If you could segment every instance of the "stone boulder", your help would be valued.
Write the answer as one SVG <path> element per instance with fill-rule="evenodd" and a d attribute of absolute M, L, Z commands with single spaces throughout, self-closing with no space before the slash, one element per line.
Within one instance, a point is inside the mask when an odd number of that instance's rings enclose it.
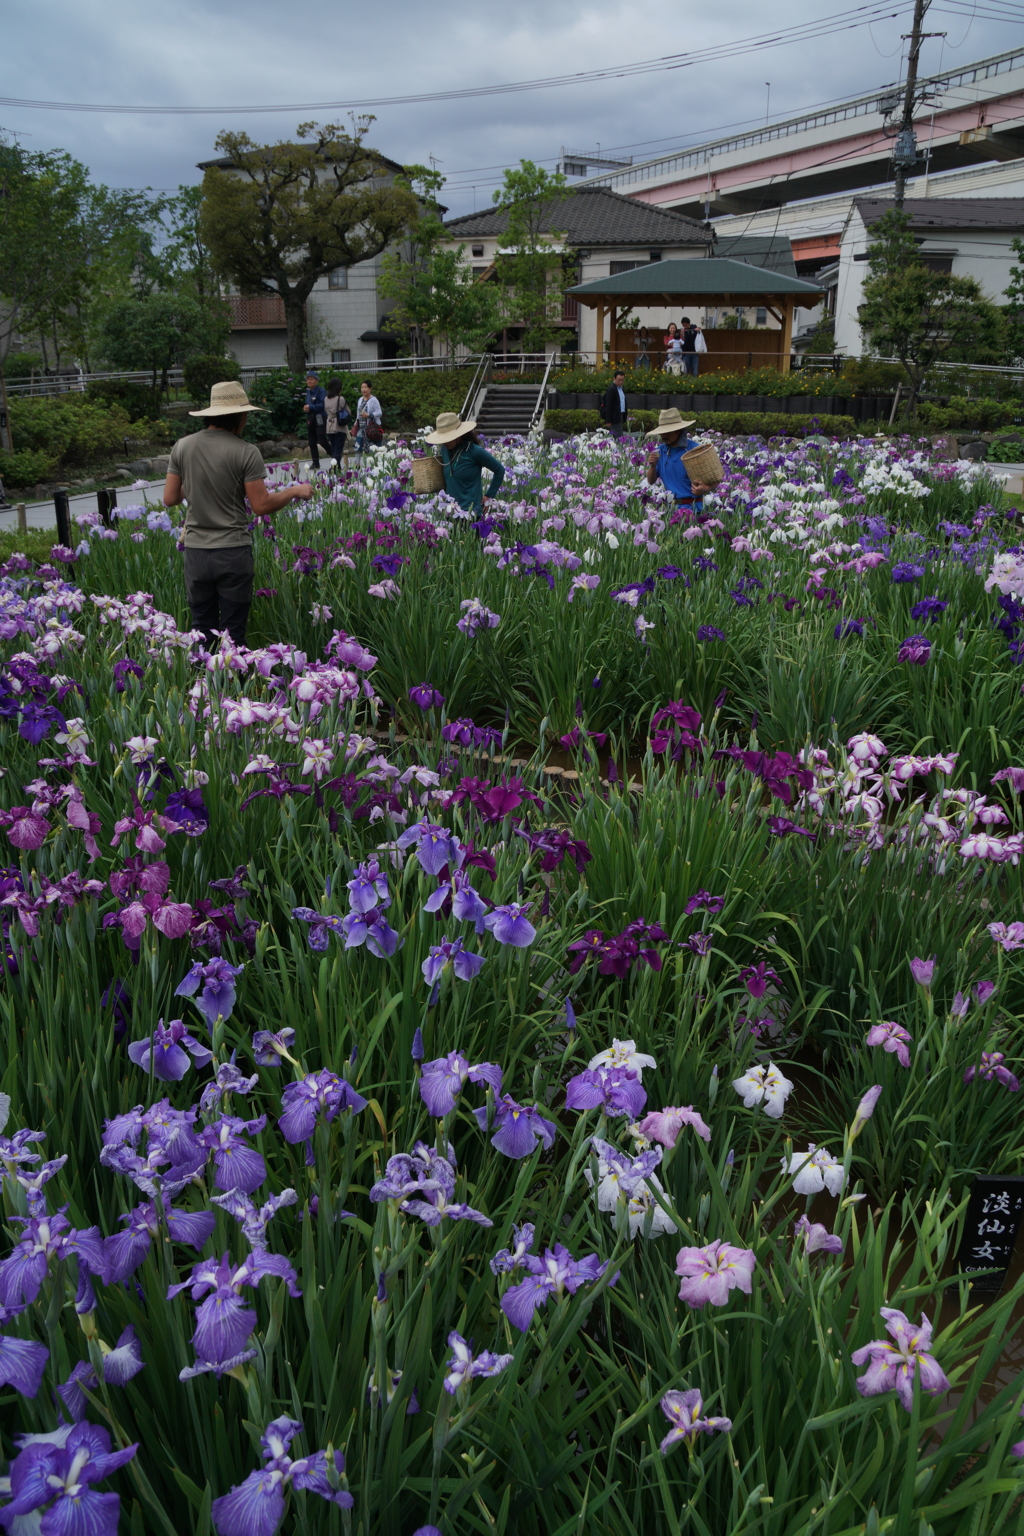
<path fill-rule="evenodd" d="M 960 442 L 959 449 L 959 458 L 980 462 L 987 459 L 990 444 L 981 437 Z"/>
<path fill-rule="evenodd" d="M 151 462 L 151 472 L 153 477 L 157 477 L 166 476 L 169 468 L 169 455 L 161 455 L 154 458 Z"/>

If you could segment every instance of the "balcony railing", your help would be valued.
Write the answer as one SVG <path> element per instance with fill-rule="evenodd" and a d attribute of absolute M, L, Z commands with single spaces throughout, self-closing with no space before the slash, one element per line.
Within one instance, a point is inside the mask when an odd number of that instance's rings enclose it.
<path fill-rule="evenodd" d="M 227 301 L 231 310 L 231 330 L 254 328 L 287 328 L 283 301 L 278 295 L 260 294 L 251 296 L 231 295 Z"/>

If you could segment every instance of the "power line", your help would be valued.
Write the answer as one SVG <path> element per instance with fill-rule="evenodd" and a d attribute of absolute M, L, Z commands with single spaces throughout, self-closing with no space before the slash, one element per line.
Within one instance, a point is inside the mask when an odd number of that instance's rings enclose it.
<path fill-rule="evenodd" d="M 181 115 L 226 115 L 353 110 L 483 98 L 626 78 L 690 67 L 778 46 L 808 41 L 861 27 L 873 21 L 896 19 L 910 8 L 906 0 L 894 4 L 872 0 L 853 9 L 743 39 L 698 50 L 570 74 L 488 86 L 472 87 L 408 95 L 323 102 L 277 103 L 207 107 L 179 106 L 172 107 L 117 103 L 91 103 L 0 97 L 0 106 L 37 110 L 158 116 Z"/>

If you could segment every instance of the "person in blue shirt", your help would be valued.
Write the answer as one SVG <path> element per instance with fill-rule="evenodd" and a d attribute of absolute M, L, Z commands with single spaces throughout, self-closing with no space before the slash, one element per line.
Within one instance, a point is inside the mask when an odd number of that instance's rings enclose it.
<path fill-rule="evenodd" d="M 692 482 L 683 461 L 683 454 L 699 445 L 689 437 L 685 429 L 694 424 L 694 419 L 684 420 L 676 408 L 660 411 L 658 426 L 647 434 L 648 438 L 661 439 L 659 446 L 649 454 L 646 470 L 647 483 L 654 485 L 659 479 L 671 493 L 678 507 L 691 507 L 700 511 L 703 496 L 713 488 L 704 482 Z"/>
<path fill-rule="evenodd" d="M 320 386 L 317 374 L 311 371 L 306 376 L 305 402 L 303 408 L 306 415 L 308 439 L 313 470 L 319 468 L 319 446 L 322 444 L 326 453 L 330 454 L 330 448 L 326 441 L 326 423 L 325 390 Z"/>
<path fill-rule="evenodd" d="M 475 431 L 475 421 L 462 421 L 455 412 L 444 412 L 437 417 L 435 431 L 426 435 L 425 441 L 441 447 L 439 455 L 447 493 L 454 498 L 465 511 L 482 511 L 484 505 L 482 470 L 487 467 L 492 473 L 488 496 L 495 497 L 505 477 L 505 467 L 480 444 Z"/>

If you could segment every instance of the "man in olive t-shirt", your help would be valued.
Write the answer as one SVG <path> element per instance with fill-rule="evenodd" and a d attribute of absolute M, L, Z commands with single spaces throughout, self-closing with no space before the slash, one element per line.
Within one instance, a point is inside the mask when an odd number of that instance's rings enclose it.
<path fill-rule="evenodd" d="M 189 415 L 211 418 L 208 427 L 178 441 L 171 452 L 163 496 L 166 508 L 188 502 L 183 532 L 185 588 L 194 628 L 202 630 L 209 648 L 217 632 L 226 630 L 236 644 L 244 644 L 253 591 L 254 557 L 249 525 L 251 516 L 266 517 L 296 499 L 309 500 L 313 488 L 304 482 L 273 493 L 267 492 L 263 459 L 257 447 L 241 440 L 249 411 L 253 409 L 239 383 L 229 382 L 213 385 L 210 408 Z"/>

